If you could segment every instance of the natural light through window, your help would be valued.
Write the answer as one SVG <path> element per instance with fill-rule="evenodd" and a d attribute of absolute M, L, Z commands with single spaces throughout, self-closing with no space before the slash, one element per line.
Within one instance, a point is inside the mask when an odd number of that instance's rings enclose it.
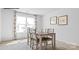
<path fill-rule="evenodd" d="M 16 16 L 16 31 L 17 33 L 24 32 L 26 29 L 25 30 L 26 26 L 26 17 L 18 16 Z"/>
<path fill-rule="evenodd" d="M 27 17 L 27 27 L 34 28 L 35 28 L 35 18 L 29 17 Z"/>
<path fill-rule="evenodd" d="M 25 33 L 27 31 L 27 27 L 31 28 L 35 28 L 35 18 L 31 17 L 28 17 L 16 16 L 16 33 Z"/>

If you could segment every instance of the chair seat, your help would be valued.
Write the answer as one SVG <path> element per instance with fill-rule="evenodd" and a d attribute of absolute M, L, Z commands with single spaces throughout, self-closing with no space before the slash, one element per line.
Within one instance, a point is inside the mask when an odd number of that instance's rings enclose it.
<path fill-rule="evenodd" d="M 42 37 L 42 41 L 52 40 L 51 39 L 53 38 L 47 37 Z M 37 38 L 37 42 L 39 42 L 39 38 Z"/>

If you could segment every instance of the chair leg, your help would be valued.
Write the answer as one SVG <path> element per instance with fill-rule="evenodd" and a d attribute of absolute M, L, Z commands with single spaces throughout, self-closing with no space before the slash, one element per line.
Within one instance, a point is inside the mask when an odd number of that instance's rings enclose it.
<path fill-rule="evenodd" d="M 53 39 L 52 42 L 52 49 L 54 49 L 53 44 Z"/>
<path fill-rule="evenodd" d="M 36 51 L 38 48 L 38 43 L 36 43 Z"/>
<path fill-rule="evenodd" d="M 31 40 L 30 42 L 30 49 L 31 47 Z"/>
<path fill-rule="evenodd" d="M 47 49 L 47 41 L 44 41 L 44 45 L 46 51 Z"/>
<path fill-rule="evenodd" d="M 35 46 L 34 41 L 33 39 L 32 47 L 33 51 L 35 49 L 34 46 L 35 48 L 34 44 Z"/>
<path fill-rule="evenodd" d="M 45 48 L 47 51 L 47 41 L 45 41 Z"/>
<path fill-rule="evenodd" d="M 30 48 L 34 49 L 33 48 L 33 41 L 31 39 L 30 44 Z"/>

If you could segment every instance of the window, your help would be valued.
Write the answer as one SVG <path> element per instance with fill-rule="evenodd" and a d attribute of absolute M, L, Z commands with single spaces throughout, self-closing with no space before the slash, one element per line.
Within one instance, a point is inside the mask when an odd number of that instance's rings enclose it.
<path fill-rule="evenodd" d="M 27 27 L 31 28 L 35 28 L 35 18 L 31 17 L 26 17 L 28 18 L 20 16 L 16 16 L 16 33 L 23 33 L 27 32 Z"/>
<path fill-rule="evenodd" d="M 29 17 L 27 17 L 27 27 L 34 28 L 35 28 L 35 18 Z"/>
<path fill-rule="evenodd" d="M 18 33 L 25 32 L 26 28 L 26 17 L 18 16 L 16 16 L 16 33 Z"/>

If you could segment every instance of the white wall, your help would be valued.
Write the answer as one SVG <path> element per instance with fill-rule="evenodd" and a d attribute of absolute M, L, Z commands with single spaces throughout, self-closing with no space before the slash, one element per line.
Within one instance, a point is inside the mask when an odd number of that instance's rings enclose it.
<path fill-rule="evenodd" d="M 1 8 L 0 10 L 0 42 L 1 40 Z"/>
<path fill-rule="evenodd" d="M 60 9 L 60 10 L 53 12 L 50 13 L 45 15 L 44 17 L 43 24 L 43 28 L 54 28 L 56 33 L 56 39 L 59 40 L 71 43 L 74 43 L 79 44 L 79 9 Z M 63 16 L 64 15 L 68 15 L 68 25 L 50 25 L 50 17 L 57 16 Z"/>

